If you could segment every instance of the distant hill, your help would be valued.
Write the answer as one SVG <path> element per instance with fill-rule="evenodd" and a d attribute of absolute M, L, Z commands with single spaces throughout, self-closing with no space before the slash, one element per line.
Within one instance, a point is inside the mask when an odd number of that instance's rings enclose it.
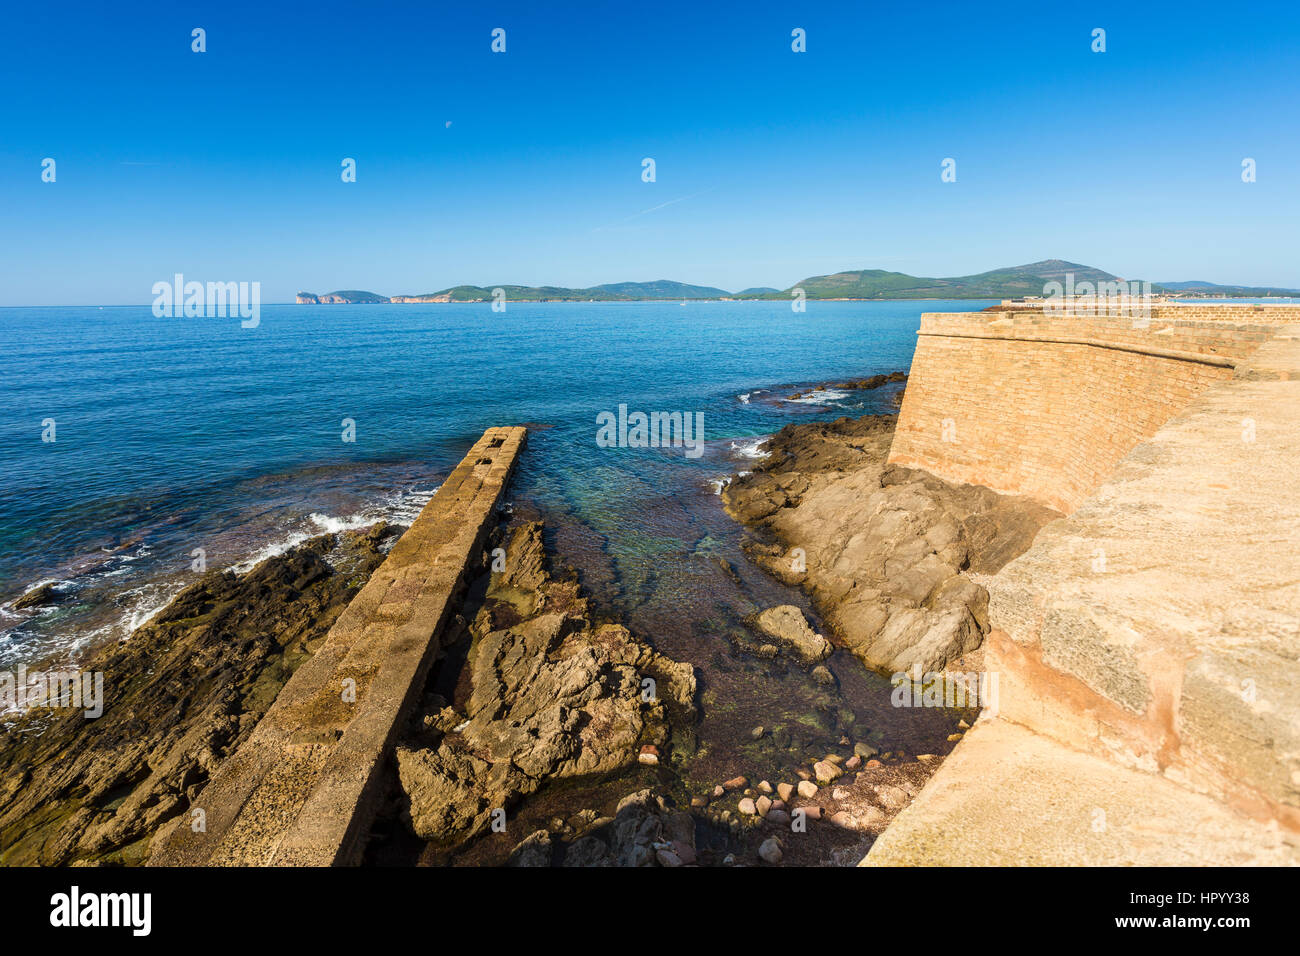
<path fill-rule="evenodd" d="M 1223 285 L 1201 281 L 1171 282 L 1153 283 L 1153 290 L 1180 293 L 1202 293 L 1216 296 L 1239 297 L 1300 296 L 1300 290 L 1275 287 L 1255 287 Z"/>
<path fill-rule="evenodd" d="M 546 286 L 538 287 L 504 284 L 488 286 L 460 285 L 438 291 L 411 295 L 406 294 L 385 297 L 366 292 L 338 292 L 318 296 L 300 291 L 297 297 L 298 303 L 319 304 L 342 302 L 394 302 L 399 303 L 468 302 L 491 301 L 494 289 L 501 288 L 507 301 L 624 301 L 666 299 L 714 299 L 730 297 L 731 293 L 719 288 L 692 285 L 664 279 L 647 282 L 626 282 L 606 284 L 590 288 L 577 288 Z"/>
<path fill-rule="evenodd" d="M 386 303 L 390 301 L 389 297 L 366 291 L 352 290 L 344 290 L 318 295 L 306 292 L 298 292 L 296 298 L 298 304 L 321 304 Z"/>
<path fill-rule="evenodd" d="M 490 301 L 493 296 L 493 289 L 501 288 L 507 301 L 606 301 L 632 298 L 602 291 L 598 289 L 578 289 L 548 286 L 538 287 L 503 284 L 484 287 L 465 285 L 457 286 L 437 292 L 411 296 L 394 296 L 392 302 L 467 302 Z"/>
<path fill-rule="evenodd" d="M 1043 295 L 1046 282 L 1064 282 L 1072 275 L 1074 284 L 1126 281 L 1120 277 L 1097 268 L 1056 258 L 964 276 L 933 278 L 882 270 L 859 270 L 809 277 L 783 291 L 772 287 L 753 287 L 734 294 L 717 287 L 692 285 L 665 279 L 643 282 L 616 282 L 585 288 L 510 285 L 488 286 L 459 285 L 436 292 L 387 297 L 364 291 L 342 291 L 318 295 L 300 291 L 296 300 L 303 304 L 409 302 L 490 302 L 495 288 L 503 289 L 507 301 L 618 301 L 743 298 L 748 299 L 789 299 L 797 287 L 810 299 L 1000 299 Z M 1151 283 L 1152 293 L 1248 297 L 1300 295 L 1300 290 L 1291 289 L 1218 285 L 1206 282 Z"/>
<path fill-rule="evenodd" d="M 669 280 L 663 279 L 647 282 L 627 282 L 607 284 L 596 286 L 593 291 L 603 291 L 615 295 L 635 299 L 710 299 L 730 297 L 731 293 L 719 288 L 690 285 Z"/>
<path fill-rule="evenodd" d="M 1051 281 L 1064 281 L 1065 276 L 1072 273 L 1076 282 L 1116 281 L 1119 277 L 1099 269 L 1058 259 L 1053 259 L 965 276 L 941 278 L 917 277 L 903 273 L 878 270 L 861 270 L 807 278 L 778 295 L 789 298 L 795 288 L 802 288 L 809 299 L 823 299 L 1004 298 L 1043 294 L 1044 283 Z"/>

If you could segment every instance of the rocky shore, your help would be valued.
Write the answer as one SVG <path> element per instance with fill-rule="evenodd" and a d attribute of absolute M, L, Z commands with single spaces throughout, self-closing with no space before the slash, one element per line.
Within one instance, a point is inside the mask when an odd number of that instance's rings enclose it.
<path fill-rule="evenodd" d="M 217 764 L 246 738 L 295 669 L 314 652 L 337 617 L 383 558 L 402 528 L 381 523 L 366 530 L 318 536 L 239 575 L 229 570 L 207 572 L 123 643 L 102 648 L 81 662 L 81 671 L 104 674 L 104 712 L 91 720 L 80 710 L 33 710 L 0 723 L 0 865 L 139 864 L 147 859 L 153 834 L 187 808 Z"/>
<path fill-rule="evenodd" d="M 496 824 L 503 827 L 521 799 L 552 783 L 601 779 L 638 765 L 652 766 L 689 757 L 689 726 L 694 722 L 696 683 L 692 666 L 663 657 L 620 624 L 595 620 L 573 574 L 556 577 L 548 570 L 541 523 L 533 520 L 497 534 L 505 567 L 494 572 L 489 565 L 472 586 L 462 614 L 443 642 L 444 655 L 432 675 L 420 712 L 397 750 L 401 822 L 428 845 L 424 860 L 436 861 L 441 850 L 465 843 Z"/>
<path fill-rule="evenodd" d="M 1027 549 L 1040 528 L 1059 514 L 1027 499 L 999 495 L 981 486 L 947 484 L 925 472 L 886 464 L 896 417 L 880 415 L 787 426 L 766 443 L 767 458 L 748 473 L 736 477 L 721 493 L 727 512 L 754 532 L 745 549 L 756 563 L 785 583 L 801 587 L 811 595 L 836 636 L 869 667 L 885 673 L 941 671 L 980 645 L 988 629 L 988 594 L 978 582 Z"/>

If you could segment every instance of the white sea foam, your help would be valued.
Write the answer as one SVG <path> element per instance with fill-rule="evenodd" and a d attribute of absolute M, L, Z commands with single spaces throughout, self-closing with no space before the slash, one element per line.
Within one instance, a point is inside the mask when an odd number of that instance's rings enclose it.
<path fill-rule="evenodd" d="M 261 562 L 284 553 L 321 534 L 334 534 L 363 529 L 381 521 L 410 526 L 438 489 L 427 491 L 415 489 L 391 493 L 351 515 L 337 516 L 314 512 L 306 516 L 309 527 L 292 531 L 282 538 L 266 545 L 245 559 L 231 566 L 237 573 L 246 572 Z"/>
<path fill-rule="evenodd" d="M 744 393 L 737 396 L 740 402 L 744 404 L 749 404 L 750 398 L 751 393 Z"/>
<path fill-rule="evenodd" d="M 770 456 L 770 452 L 761 451 L 763 446 L 770 440 L 765 437 L 751 440 L 747 442 L 743 441 L 739 442 L 733 441 L 730 446 L 733 453 L 739 457 L 753 459 L 762 459 Z"/>
<path fill-rule="evenodd" d="M 125 588 L 121 582 L 111 600 L 116 612 L 108 622 L 92 627 L 67 627 L 58 635 L 40 636 L 24 632 L 24 622 L 55 609 L 45 607 L 16 611 L 10 602 L 0 606 L 0 656 L 9 657 L 17 640 L 38 656 L 57 655 L 72 664 L 87 650 L 114 640 L 127 640 L 135 630 L 147 624 L 174 600 L 178 594 L 198 578 L 192 573 L 183 573 Z M 381 521 L 409 526 L 437 491 L 436 487 L 430 490 L 412 489 L 387 493 L 350 515 L 333 515 L 317 512 L 293 520 L 283 534 L 228 566 L 234 573 L 245 573 L 263 561 L 279 556 L 317 536 L 362 529 Z M 66 578 L 43 578 L 32 582 L 20 591 L 18 596 L 49 583 L 66 596 L 102 586 L 114 587 L 119 578 L 129 580 L 137 562 L 151 554 L 152 549 L 143 543 L 129 551 L 101 550 L 110 557 L 91 570 Z"/>
<path fill-rule="evenodd" d="M 831 388 L 821 388 L 799 398 L 786 399 L 786 401 L 796 404 L 827 405 L 848 397 L 849 392 Z"/>

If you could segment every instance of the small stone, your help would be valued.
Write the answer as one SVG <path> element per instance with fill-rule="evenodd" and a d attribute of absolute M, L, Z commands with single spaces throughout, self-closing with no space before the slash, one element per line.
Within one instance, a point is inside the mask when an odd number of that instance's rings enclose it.
<path fill-rule="evenodd" d="M 712 792 L 712 795 L 715 799 L 721 797 L 726 793 L 725 788 L 721 785 L 717 785 Z"/>
<path fill-rule="evenodd" d="M 831 671 L 824 665 L 818 665 L 812 669 L 812 677 L 818 683 L 824 685 L 834 685 L 836 681 Z"/>
<path fill-rule="evenodd" d="M 871 759 L 866 762 L 865 767 L 869 769 L 874 769 L 881 768 L 883 765 L 880 760 L 875 759 Z"/>
<path fill-rule="evenodd" d="M 782 810 L 786 808 L 786 801 L 778 799 L 772 801 L 771 806 L 773 810 Z"/>
<path fill-rule="evenodd" d="M 832 798 L 837 801 L 842 801 L 847 799 L 850 795 L 849 791 L 841 787 L 835 787 L 832 792 Z"/>
<path fill-rule="evenodd" d="M 754 816 L 757 812 L 755 801 L 746 797 L 739 801 L 738 808 L 739 812 L 749 816 Z"/>
<path fill-rule="evenodd" d="M 898 786 L 884 785 L 876 789 L 876 796 L 880 803 L 890 809 L 899 809 L 908 801 L 908 794 Z"/>
<path fill-rule="evenodd" d="M 877 749 L 864 742 L 860 741 L 854 744 L 854 752 L 855 756 L 865 759 L 869 759 L 878 755 Z"/>
<path fill-rule="evenodd" d="M 761 739 L 765 733 L 765 728 L 761 725 L 753 728 L 750 733 L 751 738 L 755 740 Z"/>
<path fill-rule="evenodd" d="M 832 824 L 845 829 L 857 829 L 857 821 L 855 817 L 846 811 L 839 811 L 832 815 L 829 819 Z"/>
<path fill-rule="evenodd" d="M 842 765 L 844 761 L 843 757 L 837 754 L 827 754 L 824 760 L 837 766 Z"/>
<path fill-rule="evenodd" d="M 707 807 L 709 803 L 708 797 L 702 796 L 695 796 L 691 798 L 690 805 L 694 808 L 698 808 Z"/>
<path fill-rule="evenodd" d="M 672 851 L 680 860 L 683 865 L 694 865 L 697 861 L 697 855 L 695 849 L 689 844 L 683 841 L 677 840 L 672 840 Z"/>
<path fill-rule="evenodd" d="M 770 837 L 761 844 L 758 850 L 758 855 L 762 861 L 772 865 L 780 864 L 783 856 L 780 842 L 774 837 Z"/>
<path fill-rule="evenodd" d="M 661 866 L 674 868 L 682 866 L 683 862 L 679 856 L 670 849 L 656 849 L 656 858 Z"/>
<path fill-rule="evenodd" d="M 832 782 L 843 774 L 834 764 L 828 761 L 819 761 L 814 765 L 813 770 L 819 784 L 826 784 Z"/>
<path fill-rule="evenodd" d="M 739 776 L 724 782 L 721 786 L 726 790 L 738 790 L 744 788 L 747 784 L 747 778 L 743 776 Z"/>
<path fill-rule="evenodd" d="M 764 794 L 771 794 L 773 790 L 772 786 L 767 780 L 763 780 L 757 785 L 757 789 Z"/>
<path fill-rule="evenodd" d="M 776 790 L 779 797 L 782 801 L 789 801 L 794 793 L 794 786 L 788 783 L 783 782 L 778 784 Z"/>
<path fill-rule="evenodd" d="M 862 764 L 862 758 L 856 754 L 847 760 L 844 765 L 846 769 L 851 770 L 849 771 L 855 770 Z"/>
<path fill-rule="evenodd" d="M 822 808 L 818 805 L 812 804 L 797 808 L 796 812 L 802 812 L 807 819 L 820 820 L 822 813 Z"/>
<path fill-rule="evenodd" d="M 806 798 L 811 798 L 815 796 L 819 789 L 817 785 L 807 780 L 803 780 L 798 784 L 797 791 L 800 796 Z"/>
<path fill-rule="evenodd" d="M 805 781 L 811 779 L 812 775 L 808 770 L 800 769 L 796 771 L 796 772 L 800 779 Z"/>
<path fill-rule="evenodd" d="M 755 806 L 758 814 L 765 817 L 769 811 L 772 805 L 772 800 L 766 796 L 760 796 L 755 802 Z"/>
<path fill-rule="evenodd" d="M 917 756 L 917 760 L 923 762 L 930 762 L 938 759 L 936 755 L 932 754 L 921 754 Z"/>
<path fill-rule="evenodd" d="M 646 745 L 642 747 L 637 760 L 642 764 L 653 766 L 659 764 L 659 754 L 657 748 L 653 745 Z"/>
<path fill-rule="evenodd" d="M 873 827 L 883 825 L 886 821 L 886 816 L 879 808 L 868 805 L 857 810 L 856 817 L 860 828 Z"/>
<path fill-rule="evenodd" d="M 962 730 L 966 730 L 970 729 L 970 724 L 965 720 L 963 719 L 958 722 L 958 728 Z"/>
<path fill-rule="evenodd" d="M 758 650 L 758 655 L 763 658 L 768 660 L 773 659 L 778 655 L 778 649 L 775 645 L 769 644 L 762 644 Z"/>
<path fill-rule="evenodd" d="M 846 736 L 841 736 L 839 743 L 842 746 L 849 746 L 851 743 L 850 739 Z"/>
<path fill-rule="evenodd" d="M 790 815 L 785 809 L 773 809 L 768 812 L 765 818 L 768 822 L 777 825 L 788 825 L 791 821 Z"/>

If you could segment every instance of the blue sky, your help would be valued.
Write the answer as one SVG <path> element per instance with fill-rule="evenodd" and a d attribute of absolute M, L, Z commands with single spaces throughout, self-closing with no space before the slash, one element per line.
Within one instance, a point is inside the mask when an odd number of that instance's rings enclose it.
<path fill-rule="evenodd" d="M 1134 278 L 1300 286 L 1300 124 L 1300 9 L 1290 3 L 821 4 L 507 3 L 207 3 L 203 4 L 13 4 L 0 35 L 0 305 L 149 303 L 152 284 L 177 272 L 201 281 L 261 281 L 263 302 L 291 301 L 295 291 L 358 288 L 387 294 L 428 292 L 459 283 L 585 284 L 664 278 L 725 287 L 788 286 L 806 276 L 862 267 L 949 276 L 1058 256 Z M 357 183 L 340 182 L 342 158 L 357 159 Z M 191 28 L 207 30 L 207 53 L 191 53 Z M 507 30 L 507 53 L 490 52 L 492 28 Z M 807 30 L 807 53 L 790 51 L 792 28 Z M 940 162 L 957 159 L 957 182 L 940 182 Z M 1256 159 L 1258 182 L 1241 182 L 1242 158 Z M 657 182 L 641 182 L 642 157 L 655 158 Z M 57 160 L 57 182 L 41 182 L 43 158 Z M 1095 27 L 1106 29 L 1106 53 L 1090 51 Z"/>

